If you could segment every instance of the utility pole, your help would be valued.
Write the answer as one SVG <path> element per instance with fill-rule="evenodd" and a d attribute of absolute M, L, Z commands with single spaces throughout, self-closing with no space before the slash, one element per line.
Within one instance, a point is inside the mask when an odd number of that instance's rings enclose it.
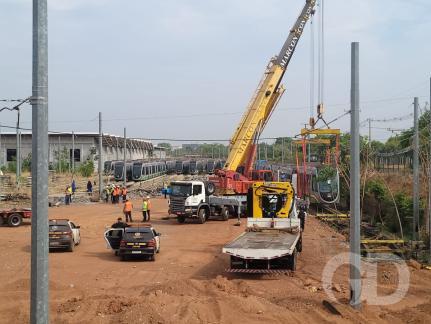
<path fill-rule="evenodd" d="M 20 110 L 18 107 L 17 111 L 17 115 L 16 134 L 16 184 L 19 189 L 20 183 L 21 170 L 20 161 L 20 145 Z"/>
<path fill-rule="evenodd" d="M 102 114 L 103 113 L 99 112 L 99 146 L 99 157 L 98 166 L 99 186 L 99 202 L 102 198 L 103 188 L 103 179 L 102 175 L 103 169 L 103 156 L 102 151 L 103 147 L 102 143 L 103 139 L 102 128 Z"/>
<path fill-rule="evenodd" d="M 72 175 L 74 175 L 75 171 L 75 138 L 73 130 L 72 133 L 72 160 L 71 164 L 72 168 Z"/>
<path fill-rule="evenodd" d="M 126 186 L 127 179 L 126 170 L 126 149 L 127 145 L 126 140 L 126 128 L 124 128 L 124 140 L 123 163 L 124 161 L 123 170 L 123 185 Z"/>
<path fill-rule="evenodd" d="M 2 139 L 1 132 L 2 134 L 1 123 L 0 126 L 0 168 L 3 164 L 3 158 L 2 143 Z"/>
<path fill-rule="evenodd" d="M 361 307 L 361 293 L 360 254 L 360 167 L 359 121 L 359 43 L 354 41 L 351 45 L 351 132 L 351 136 L 350 143 L 351 147 L 350 176 L 350 265 L 350 305 L 357 310 Z"/>
<path fill-rule="evenodd" d="M 48 255 L 49 250 L 48 233 L 48 121 L 48 43 L 47 12 L 47 0 L 33 0 L 33 44 L 32 63 L 33 67 L 32 76 L 32 96 L 31 100 L 32 108 L 32 213 L 31 240 L 31 283 L 30 324 L 49 324 L 49 278 Z"/>
<path fill-rule="evenodd" d="M 284 141 L 284 137 L 282 137 L 282 152 L 281 156 L 282 154 L 281 159 L 283 165 L 284 163 L 284 155 L 285 149 L 284 145 L 285 147 L 284 143 L 285 145 Z"/>
<path fill-rule="evenodd" d="M 58 136 L 58 164 L 59 172 L 60 174 L 62 170 L 61 163 L 62 163 L 61 158 L 61 153 L 60 140 L 60 136 Z"/>
<path fill-rule="evenodd" d="M 371 118 L 368 118 L 368 142 L 369 140 L 368 146 L 370 152 L 371 150 Z"/>
<path fill-rule="evenodd" d="M 429 96 L 430 94 L 429 100 L 429 104 L 430 124 L 430 154 L 428 164 L 429 162 L 428 182 L 428 214 L 429 212 L 428 219 L 428 229 L 429 245 L 430 249 L 429 250 L 430 256 L 429 256 L 431 261 L 431 76 L 430 78 L 430 91 Z"/>
<path fill-rule="evenodd" d="M 414 241 L 418 239 L 417 236 L 419 224 L 419 142 L 418 109 L 419 104 L 418 103 L 418 97 L 414 97 L 414 122 L 413 153 L 413 232 L 412 237 Z"/>

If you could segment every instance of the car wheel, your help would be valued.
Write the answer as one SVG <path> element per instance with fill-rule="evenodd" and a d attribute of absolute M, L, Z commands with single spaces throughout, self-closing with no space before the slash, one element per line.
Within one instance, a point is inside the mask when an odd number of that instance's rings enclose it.
<path fill-rule="evenodd" d="M 69 252 L 73 252 L 75 245 L 75 241 L 74 243 L 73 239 L 69 246 L 67 250 Z"/>
<path fill-rule="evenodd" d="M 17 227 L 21 225 L 22 223 L 22 216 L 19 214 L 17 213 L 13 213 L 15 214 L 11 214 L 8 218 L 8 225 L 12 227 Z"/>
<path fill-rule="evenodd" d="M 126 261 L 126 255 L 125 254 L 121 254 L 120 257 L 121 261 Z"/>
<path fill-rule="evenodd" d="M 206 211 L 206 209 L 205 208 L 201 208 L 198 213 L 198 220 L 200 224 L 206 223 L 205 222 L 207 218 Z"/>
<path fill-rule="evenodd" d="M 150 261 L 155 261 L 156 257 L 156 255 L 154 252 L 154 254 L 150 256 Z"/>

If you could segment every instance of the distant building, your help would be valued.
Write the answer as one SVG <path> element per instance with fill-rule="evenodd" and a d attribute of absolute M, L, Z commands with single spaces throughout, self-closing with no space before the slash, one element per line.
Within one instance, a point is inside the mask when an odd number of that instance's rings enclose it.
<path fill-rule="evenodd" d="M 99 134 L 91 132 L 74 132 L 74 152 L 72 153 L 72 132 L 63 132 L 61 133 L 49 133 L 49 155 L 48 159 L 51 166 L 57 163 L 60 158 L 72 160 L 73 155 L 75 162 L 75 166 L 79 166 L 80 163 L 89 160 L 95 161 L 95 169 L 97 170 L 98 165 L 97 161 L 99 156 L 98 148 Z M 133 160 L 153 158 L 164 159 L 166 155 L 164 148 L 155 147 L 150 143 L 143 140 L 135 139 L 126 139 L 126 160 Z M 102 162 L 112 160 L 122 160 L 124 157 L 124 138 L 119 136 L 103 134 L 102 147 Z M 16 133 L 9 132 L 0 134 L 0 165 L 4 165 L 8 163 L 16 160 L 17 150 L 17 138 Z M 21 160 L 25 159 L 31 156 L 32 146 L 32 137 L 31 132 L 21 132 Z"/>

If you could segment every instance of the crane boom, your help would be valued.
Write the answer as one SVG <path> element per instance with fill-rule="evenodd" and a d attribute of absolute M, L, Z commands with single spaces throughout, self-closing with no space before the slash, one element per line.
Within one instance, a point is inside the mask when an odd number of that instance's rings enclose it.
<path fill-rule="evenodd" d="M 243 116 L 241 121 L 230 141 L 231 149 L 224 167 L 224 172 L 239 172 L 248 178 L 255 158 L 255 144 L 285 89 L 281 84 L 282 79 L 304 29 L 306 23 L 314 12 L 314 7 L 317 0 L 306 0 L 305 4 L 278 56 L 271 59 L 266 69 L 263 77 L 257 88 L 255 93 Z"/>

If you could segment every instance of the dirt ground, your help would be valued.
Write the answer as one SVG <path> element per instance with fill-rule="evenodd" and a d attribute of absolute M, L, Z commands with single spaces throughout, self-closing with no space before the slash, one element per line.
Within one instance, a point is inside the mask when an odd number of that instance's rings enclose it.
<path fill-rule="evenodd" d="M 167 200 L 153 199 L 152 222 L 161 235 L 161 251 L 154 262 L 136 259 L 122 262 L 107 248 L 103 236 L 104 229 L 121 214 L 121 206 L 98 204 L 64 206 L 49 209 L 50 218 L 69 218 L 81 226 L 82 242 L 73 253 L 63 252 L 50 253 L 50 319 L 52 323 L 285 323 L 431 323 L 431 271 L 409 268 L 411 273 L 410 287 L 407 296 L 398 304 L 387 306 L 372 306 L 364 304 L 360 312 L 349 308 L 348 267 L 341 267 L 335 274 L 333 291 L 339 302 L 331 302 L 342 315 L 334 315 L 321 303 L 329 298 L 322 288 L 321 275 L 325 264 L 333 256 L 348 249 L 342 236 L 312 217 L 308 218 L 305 231 L 303 253 L 299 256 L 297 272 L 286 275 L 236 275 L 223 272 L 229 263 L 229 258 L 221 253 L 222 246 L 244 231 L 244 219 L 240 227 L 233 226 L 235 221 L 210 221 L 202 225 L 193 223 L 179 224 L 173 219 L 163 220 L 167 215 Z M 30 228 L 28 224 L 17 228 L 0 227 L 0 234 L 0 323 L 21 323 L 29 321 Z M 379 272 L 379 291 L 383 293 L 391 291 L 396 274 L 389 265 Z M 134 219 L 141 219 L 136 210 Z"/>

